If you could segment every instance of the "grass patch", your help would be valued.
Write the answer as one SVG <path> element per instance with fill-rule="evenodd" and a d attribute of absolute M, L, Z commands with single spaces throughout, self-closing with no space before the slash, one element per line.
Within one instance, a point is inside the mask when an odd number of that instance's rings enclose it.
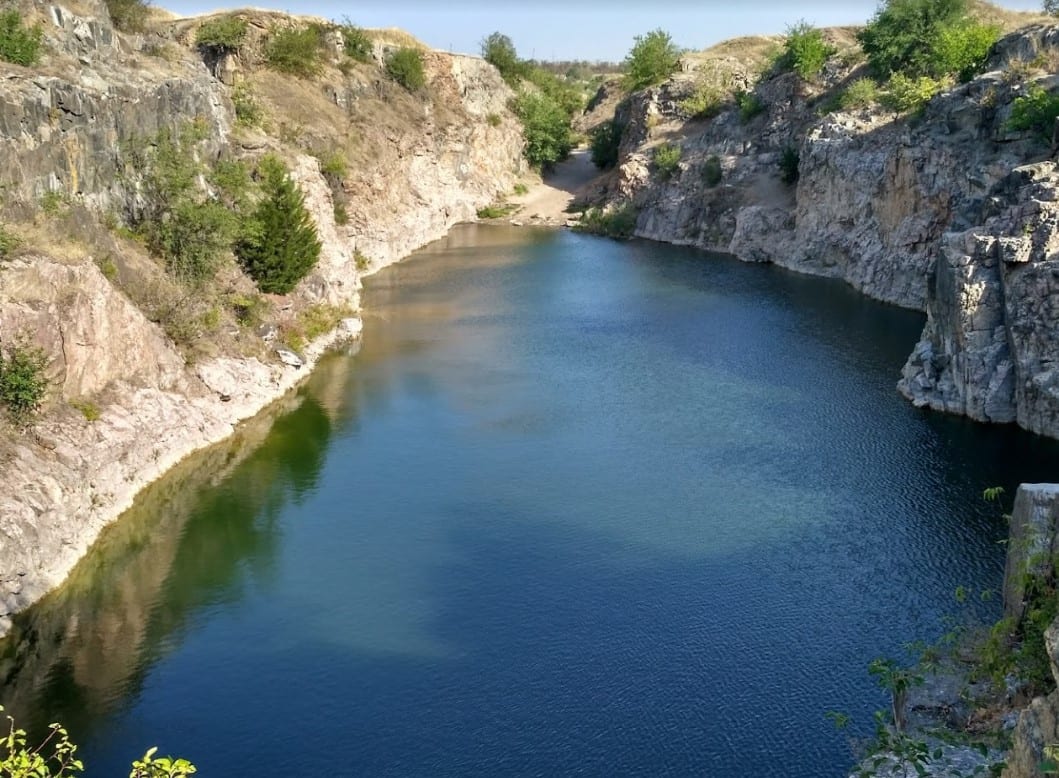
<path fill-rule="evenodd" d="M 33 66 L 38 62 L 42 47 L 43 31 L 39 24 L 29 27 L 25 26 L 21 14 L 16 10 L 6 10 L 0 13 L 0 60 L 14 64 L 25 66 Z"/>
<path fill-rule="evenodd" d="M 582 216 L 580 222 L 575 229 L 578 231 L 620 239 L 627 239 L 633 236 L 638 216 L 637 210 L 630 203 L 607 209 L 594 207 L 587 210 Z"/>
<path fill-rule="evenodd" d="M 71 400 L 70 405 L 77 410 L 81 412 L 86 421 L 91 422 L 97 421 L 101 415 L 101 411 L 95 403 L 87 400 Z"/>
<path fill-rule="evenodd" d="M 320 71 L 322 50 L 321 29 L 315 26 L 280 30 L 272 30 L 264 50 L 265 61 L 271 68 L 280 72 L 303 78 L 312 77 Z"/>
<path fill-rule="evenodd" d="M 506 217 L 512 214 L 518 210 L 519 206 L 515 204 L 494 204 L 478 209 L 477 216 L 480 219 L 497 219 Z"/>
<path fill-rule="evenodd" d="M 0 260 L 8 259 L 13 252 L 22 245 L 22 240 L 16 235 L 2 225 L 0 225 Z"/>
<path fill-rule="evenodd" d="M 150 10 L 150 4 L 144 0 L 106 0 L 105 4 L 113 24 L 118 30 L 125 32 L 141 32 L 145 31 Z"/>

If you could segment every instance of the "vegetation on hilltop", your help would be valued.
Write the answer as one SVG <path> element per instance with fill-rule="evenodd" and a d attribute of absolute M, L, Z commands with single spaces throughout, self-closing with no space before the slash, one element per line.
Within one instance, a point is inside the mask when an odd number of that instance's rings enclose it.
<path fill-rule="evenodd" d="M 659 83 L 674 73 L 679 67 L 682 50 L 673 42 L 669 33 L 661 29 L 657 29 L 648 33 L 636 37 L 632 48 L 624 61 L 624 86 L 631 91 L 640 89 Z"/>
<path fill-rule="evenodd" d="M 531 164 L 540 169 L 549 167 L 566 158 L 574 145 L 571 129 L 572 118 L 583 108 L 583 95 L 577 87 L 555 74 L 519 58 L 512 39 L 496 31 L 481 42 L 482 57 L 495 67 L 504 79 L 517 93 L 510 107 L 523 124 L 525 138 L 524 155 Z"/>

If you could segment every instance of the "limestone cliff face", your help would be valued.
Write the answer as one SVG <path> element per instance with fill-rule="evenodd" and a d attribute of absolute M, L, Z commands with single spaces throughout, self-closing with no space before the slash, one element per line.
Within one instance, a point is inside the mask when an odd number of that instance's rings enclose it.
<path fill-rule="evenodd" d="M 754 91 L 764 111 L 748 118 L 732 105 L 711 120 L 688 121 L 681 113 L 679 96 L 688 94 L 695 77 L 685 74 L 635 97 L 619 118 L 627 124 L 620 165 L 604 198 L 631 201 L 640 211 L 635 235 L 731 253 L 747 261 L 771 262 L 802 272 L 840 278 L 876 299 L 928 311 L 928 324 L 901 377 L 900 390 L 916 403 L 986 421 L 1015 423 L 1041 434 L 1059 437 L 1059 378 L 1051 367 L 1059 358 L 1052 263 L 1059 244 L 1055 166 L 1050 162 L 1028 165 L 1048 153 L 1038 140 L 1006 131 L 1012 101 L 1029 87 L 1009 70 L 1059 51 L 1059 28 L 1037 25 L 1001 40 L 985 75 L 933 98 L 919 117 L 897 117 L 880 108 L 828 112 L 828 102 L 857 74 L 834 63 L 819 85 L 807 86 L 790 73 L 764 80 Z M 664 181 L 651 169 L 653 151 L 662 142 L 681 144 L 680 170 Z M 794 186 L 781 183 L 778 163 L 785 149 L 797 150 L 799 178 Z M 710 162 L 720 162 L 723 179 L 711 187 L 704 174 Z M 1049 88 L 1056 77 L 1045 75 L 1035 79 Z"/>
<path fill-rule="evenodd" d="M 137 492 L 191 452 L 231 435 L 237 423 L 253 415 L 298 383 L 329 344 L 359 335 L 360 322 L 349 312 L 339 328 L 307 345 L 290 365 L 272 347 L 275 326 L 262 329 L 267 341 L 227 324 L 190 359 L 156 321 L 172 287 L 156 261 L 104 229 L 109 213 L 135 213 L 143 195 L 126 153 L 128 144 L 148 142 L 162 129 L 178 130 L 194 120 L 203 139 L 195 152 L 204 158 L 255 158 L 270 151 L 286 159 L 324 242 L 320 263 L 291 295 L 268 302 L 280 320 L 318 302 L 356 311 L 361 274 L 404 257 L 512 188 L 522 168 L 520 127 L 505 106 L 511 93 L 493 68 L 479 59 L 424 52 L 429 88 L 412 96 L 383 77 L 377 62 L 342 70 L 330 63 L 321 78 L 300 80 L 266 71 L 252 54 L 207 64 L 192 44 L 196 20 L 158 21 L 148 35 L 126 36 L 113 30 L 101 0 L 81 0 L 73 11 L 59 4 L 22 3 L 23 14 L 44 26 L 48 50 L 39 68 L 0 65 L 0 177 L 5 183 L 0 223 L 23 233 L 25 249 L 0 265 L 0 343 L 39 346 L 49 358 L 50 394 L 43 418 L 26 431 L 0 430 L 0 635 L 10 626 L 10 614 L 27 607 L 63 580 L 104 526 L 130 505 Z M 234 83 L 251 91 L 267 115 L 258 128 L 238 127 L 231 97 Z M 284 15 L 245 11 L 258 40 L 272 24 L 292 24 Z M 38 219 L 43 196 L 58 197 L 71 214 L 63 221 Z M 216 282 L 235 293 L 253 288 L 233 264 Z M 322 169 L 321 158 L 342 153 L 350 164 L 340 174 Z M 95 420 L 69 404 L 84 400 L 101 412 Z M 336 197 L 347 218 L 336 222 Z M 379 58 L 389 44 L 377 41 Z"/>

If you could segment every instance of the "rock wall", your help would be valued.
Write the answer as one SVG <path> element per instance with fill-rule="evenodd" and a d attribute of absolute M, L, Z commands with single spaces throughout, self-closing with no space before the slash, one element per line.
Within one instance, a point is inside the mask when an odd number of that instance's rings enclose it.
<path fill-rule="evenodd" d="M 239 422 L 254 415 L 300 382 L 330 344 L 359 336 L 360 321 L 352 316 L 285 362 L 267 341 L 236 349 L 223 337 L 192 362 L 119 285 L 129 268 L 141 281 L 164 276 L 156 262 L 141 254 L 112 255 L 129 247 L 111 238 L 90 239 L 110 213 L 135 213 L 140 194 L 124 145 L 197 120 L 206 138 L 196 152 L 203 157 L 256 157 L 271 151 L 287 159 L 324 244 L 319 264 L 291 295 L 272 301 L 279 314 L 321 302 L 356 310 L 361 274 L 398 260 L 511 189 L 522 168 L 520 127 L 505 106 L 511 93 L 493 68 L 477 58 L 425 52 L 429 87 L 411 96 L 381 76 L 377 62 L 355 67 L 346 75 L 333 60 L 322 78 L 303 80 L 255 70 L 253 60 L 213 64 L 213 70 L 252 87 L 270 113 L 263 128 L 238 127 L 228 85 L 215 78 L 193 46 L 194 22 L 163 23 L 149 35 L 125 36 L 114 31 L 101 1 L 84 0 L 73 10 L 56 4 L 23 3 L 23 13 L 44 25 L 48 52 L 37 69 L 0 64 L 0 176 L 5 182 L 2 223 L 19 220 L 28 236 L 25 250 L 0 265 L 0 343 L 24 341 L 48 354 L 51 391 L 45 415 L 27 431 L 0 429 L 0 636 L 10 627 L 10 616 L 60 584 L 105 526 L 130 505 L 136 493 L 190 453 L 231 435 Z M 79 215 L 66 221 L 71 235 L 49 235 L 56 222 L 38 223 L 41 196 L 57 192 Z M 325 150 L 345 148 L 354 154 L 352 169 L 338 181 L 327 178 L 319 160 Z M 253 288 L 233 265 L 219 281 L 234 290 Z M 98 420 L 69 404 L 86 398 L 99 413 Z M 341 194 L 348 222 L 336 223 L 334 199 Z M 267 18 L 251 22 L 260 35 L 277 16 L 265 12 Z"/>
<path fill-rule="evenodd" d="M 751 117 L 730 104 L 711 120 L 687 119 L 680 104 L 694 80 L 685 75 L 635 96 L 617 117 L 626 125 L 620 164 L 603 199 L 632 202 L 638 209 L 637 236 L 731 253 L 747 261 L 772 262 L 797 271 L 843 279 L 871 297 L 928 312 L 926 328 L 904 369 L 899 389 L 915 403 L 989 422 L 1013 422 L 1044 435 L 1059 437 L 1059 334 L 1056 330 L 1055 250 L 1059 247 L 1059 177 L 1046 149 L 1039 139 L 1006 130 L 1012 102 L 1034 83 L 1052 89 L 1059 77 L 1046 74 L 1027 79 L 1025 64 L 1059 54 L 1059 27 L 1035 26 L 1010 35 L 998 44 L 987 74 L 935 97 L 918 116 L 898 117 L 880 107 L 843 111 L 835 108 L 840 91 L 861 74 L 833 62 L 818 85 L 807 85 L 791 73 L 764 79 L 753 91 L 764 111 Z M 650 159 L 661 142 L 681 144 L 680 170 L 665 180 L 654 171 Z M 798 183 L 786 186 L 780 179 L 779 160 L 785 149 L 798 151 Z M 722 166 L 723 180 L 711 187 L 703 174 L 712 157 Z"/>

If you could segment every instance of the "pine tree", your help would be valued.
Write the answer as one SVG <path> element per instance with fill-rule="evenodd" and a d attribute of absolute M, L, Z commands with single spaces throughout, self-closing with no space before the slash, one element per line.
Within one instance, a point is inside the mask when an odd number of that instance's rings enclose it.
<path fill-rule="evenodd" d="M 315 226 L 304 204 L 304 197 L 281 162 L 270 156 L 263 159 L 259 167 L 262 178 L 263 198 L 258 205 L 243 238 L 237 244 L 236 253 L 243 268 L 256 282 L 260 290 L 267 293 L 286 294 L 313 268 L 318 260 L 321 248 Z"/>

